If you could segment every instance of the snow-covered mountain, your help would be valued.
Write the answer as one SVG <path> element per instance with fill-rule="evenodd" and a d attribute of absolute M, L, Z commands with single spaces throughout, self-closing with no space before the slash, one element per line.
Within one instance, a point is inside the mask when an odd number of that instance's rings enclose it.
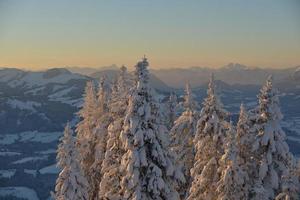
<path fill-rule="evenodd" d="M 4 69 L 0 70 L 0 119 L 1 133 L 8 133 L 17 132 L 25 130 L 53 131 L 60 130 L 66 121 L 72 119 L 74 113 L 81 102 L 83 90 L 86 82 L 90 78 L 82 75 L 73 73 L 63 68 L 57 68 L 55 69 L 50 69 L 46 71 L 38 72 L 24 71 L 16 69 Z"/>
<path fill-rule="evenodd" d="M 47 199 L 53 187 L 58 171 L 55 165 L 56 150 L 59 138 L 62 134 L 64 123 L 74 120 L 82 100 L 82 96 L 86 81 L 91 80 L 97 81 L 101 75 L 106 75 L 109 80 L 114 78 L 118 73 L 117 69 L 110 69 L 100 70 L 91 77 L 71 72 L 63 68 L 58 68 L 40 72 L 33 72 L 16 69 L 0 69 L 0 185 L 0 194 L 9 194 L 17 197 L 20 192 L 28 195 L 28 199 Z M 278 70 L 277 77 L 283 78 L 275 84 L 280 90 L 281 109 L 284 115 L 283 127 L 288 136 L 288 142 L 292 152 L 299 157 L 300 151 L 298 147 L 300 143 L 300 120 L 299 116 L 300 110 L 299 102 L 300 96 L 300 84 L 299 67 L 286 71 Z M 241 101 L 248 108 L 254 107 L 257 103 L 257 95 L 260 88 L 260 83 L 252 84 L 244 84 L 222 80 L 216 82 L 224 106 L 230 111 L 232 120 L 236 120 Z M 187 70 L 179 69 L 170 70 L 170 74 L 165 74 L 167 80 L 179 85 L 187 81 L 182 76 L 194 83 L 193 92 L 197 101 L 201 102 L 206 95 L 207 81 L 212 70 L 204 68 L 192 68 Z M 159 95 L 166 100 L 171 90 L 175 91 L 178 97 L 182 97 L 183 89 L 173 90 L 164 83 L 163 76 L 157 75 L 155 70 L 151 72 L 155 75 L 150 77 L 153 85 L 157 90 Z M 231 65 L 215 71 L 217 80 L 221 74 L 229 80 L 230 70 L 234 74 L 245 73 L 249 68 L 245 66 Z M 254 75 L 259 69 L 251 69 Z M 258 79 L 264 80 L 263 76 Z M 266 77 L 268 72 L 264 72 Z"/>
<path fill-rule="evenodd" d="M 180 69 L 176 68 L 166 69 L 152 70 L 152 73 L 160 79 L 164 81 L 168 85 L 177 88 L 183 88 L 186 82 L 190 83 L 192 87 L 197 87 L 203 85 L 208 81 L 211 74 L 214 73 L 217 78 L 229 84 L 248 84 L 261 85 L 269 75 L 273 75 L 276 82 L 280 81 L 293 74 L 298 67 L 294 67 L 282 69 L 274 69 L 254 67 L 249 67 L 244 65 L 231 63 L 227 65 L 217 69 L 213 68 L 203 67 L 193 67 L 184 69 Z"/>
<path fill-rule="evenodd" d="M 117 70 L 120 68 L 117 65 L 113 64 L 109 66 L 93 67 L 81 67 L 77 66 L 69 67 L 64 67 L 68 70 L 74 73 L 77 73 L 89 76 L 94 73 L 99 71 L 106 70 Z"/>
<path fill-rule="evenodd" d="M 56 68 L 45 71 L 34 72 L 11 68 L 7 68 L 0 70 L 0 126 L 1 128 L 0 133 L 10 133 L 24 131 L 32 131 L 36 130 L 41 131 L 54 131 L 61 130 L 67 120 L 71 120 L 75 117 L 74 113 L 77 111 L 82 102 L 82 96 L 85 85 L 88 80 L 93 80 L 96 82 L 103 76 L 107 77 L 108 82 L 114 80 L 118 75 L 120 69 L 113 69 L 111 68 L 96 72 L 89 77 L 81 74 L 73 73 L 64 68 Z M 159 91 L 170 91 L 169 87 L 152 74 L 150 80 L 152 87 Z"/>
<path fill-rule="evenodd" d="M 119 69 L 114 69 L 111 68 L 107 69 L 103 69 L 91 74 L 90 77 L 91 77 L 95 79 L 100 79 L 100 77 L 105 77 L 109 80 L 111 81 L 115 80 L 118 76 L 119 72 Z M 172 90 L 170 89 L 172 88 L 167 85 L 161 80 L 156 76 L 154 74 L 150 74 L 150 78 L 149 82 L 151 86 L 152 87 L 158 91 L 164 92 L 168 91 Z M 132 79 L 134 75 L 131 72 L 132 77 Z"/>

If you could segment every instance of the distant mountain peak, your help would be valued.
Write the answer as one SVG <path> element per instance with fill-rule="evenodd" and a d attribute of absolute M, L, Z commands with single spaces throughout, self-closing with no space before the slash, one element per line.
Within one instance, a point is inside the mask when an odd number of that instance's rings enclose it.
<path fill-rule="evenodd" d="M 232 70 L 245 70 L 250 68 L 248 66 L 237 63 L 229 63 L 229 64 L 222 67 L 223 69 Z"/>
<path fill-rule="evenodd" d="M 300 68 L 299 66 L 295 72 L 294 71 L 293 78 L 296 80 L 300 80 Z"/>
<path fill-rule="evenodd" d="M 50 79 L 59 75 L 66 74 L 70 74 L 72 73 L 68 70 L 64 68 L 53 68 L 48 70 L 43 74 L 43 78 L 48 79 Z"/>

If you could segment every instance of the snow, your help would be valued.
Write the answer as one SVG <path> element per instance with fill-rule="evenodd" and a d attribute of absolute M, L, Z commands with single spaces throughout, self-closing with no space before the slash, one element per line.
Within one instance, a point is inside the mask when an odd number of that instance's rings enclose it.
<path fill-rule="evenodd" d="M 36 177 L 37 171 L 36 170 L 28 169 L 24 169 L 24 172 L 28 174 L 31 174 L 32 176 Z"/>
<path fill-rule="evenodd" d="M 42 104 L 37 102 L 31 101 L 25 101 L 25 102 L 15 99 L 8 99 L 7 102 L 8 105 L 15 109 L 26 110 L 33 111 L 31 112 L 36 112 L 36 107 L 40 107 L 41 105 Z"/>
<path fill-rule="evenodd" d="M 27 131 L 29 132 L 24 132 L 20 133 L 20 142 L 36 142 L 45 143 L 49 143 L 53 142 L 58 141 L 58 140 L 62 134 L 61 132 L 45 132 L 31 131 Z"/>
<path fill-rule="evenodd" d="M 58 167 L 57 168 L 56 164 L 55 164 L 48 166 L 41 169 L 38 171 L 42 174 L 58 174 L 60 171 Z"/>
<path fill-rule="evenodd" d="M 71 99 L 69 95 L 68 94 L 73 91 L 72 90 L 76 89 L 75 85 L 61 90 L 55 93 L 48 96 L 50 101 L 54 101 L 63 103 L 74 106 L 79 107 L 81 106 L 83 102 L 82 98 L 76 99 Z"/>
<path fill-rule="evenodd" d="M 24 72 L 18 69 L 4 69 L 0 71 L 0 82 L 5 82 L 9 81 L 13 79 L 15 79 L 21 76 Z"/>
<path fill-rule="evenodd" d="M 48 150 L 36 152 L 36 153 L 41 154 L 47 154 L 45 155 L 50 154 L 55 154 L 57 150 L 55 149 L 48 149 Z"/>
<path fill-rule="evenodd" d="M 42 91 L 47 87 L 44 86 L 40 86 L 42 87 L 37 87 L 29 90 L 23 93 L 26 94 L 37 95 L 38 92 Z"/>
<path fill-rule="evenodd" d="M 38 156 L 34 157 L 26 157 L 19 160 L 13 162 L 12 164 L 22 164 L 28 162 L 34 162 L 40 160 L 47 160 L 48 158 L 48 156 Z"/>
<path fill-rule="evenodd" d="M 0 144 L 3 145 L 8 145 L 12 144 L 16 142 L 18 138 L 18 135 L 14 134 L 3 134 L 5 135 L 0 135 Z"/>
<path fill-rule="evenodd" d="M 64 97 L 67 98 L 66 96 L 74 89 L 76 88 L 73 86 L 71 87 L 69 87 L 65 89 L 59 91 L 55 93 L 48 96 L 50 99 L 55 99 Z"/>
<path fill-rule="evenodd" d="M 21 198 L 27 200 L 39 200 L 39 199 L 35 191 L 34 190 L 27 187 L 0 187 L 0 198 L 2 197 L 4 198 L 10 196 L 16 197 L 17 198 Z"/>
<path fill-rule="evenodd" d="M 8 169 L 6 170 L 0 170 L 0 178 L 10 178 L 14 176 L 16 172 L 16 169 Z"/>
<path fill-rule="evenodd" d="M 6 134 L 0 135 L 0 144 L 3 145 L 8 145 L 13 144 L 17 142 L 27 143 L 31 142 L 48 143 L 54 142 L 58 140 L 62 134 L 62 132 L 47 132 L 29 131 L 25 131 L 27 132 L 23 132 L 15 134 Z M 0 153 L 4 154 L 5 153 L 0 152 Z"/>
<path fill-rule="evenodd" d="M 2 70 L 0 73 L 0 82 L 8 82 L 8 86 L 14 87 L 23 86 L 29 88 L 33 87 L 42 86 L 51 83 L 63 84 L 73 79 L 84 79 L 83 75 L 69 73 L 65 73 L 63 72 L 52 77 L 45 77 L 46 74 L 47 76 L 47 71 L 45 72 L 33 72 L 27 73 L 23 71 L 19 70 L 14 70 L 11 69 L 7 70 Z M 54 69 L 57 70 L 61 70 L 59 69 Z"/>
<path fill-rule="evenodd" d="M 0 156 L 17 156 L 22 154 L 18 152 L 12 152 L 6 151 L 8 152 L 0 152 Z"/>

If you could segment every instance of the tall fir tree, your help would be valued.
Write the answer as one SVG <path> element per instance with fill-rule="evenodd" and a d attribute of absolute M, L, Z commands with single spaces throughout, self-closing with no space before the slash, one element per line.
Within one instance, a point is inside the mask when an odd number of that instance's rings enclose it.
<path fill-rule="evenodd" d="M 98 96 L 97 100 L 96 117 L 96 125 L 93 136 L 92 141 L 89 142 L 93 144 L 92 154 L 90 154 L 93 158 L 93 162 L 89 170 L 89 176 L 90 188 L 89 192 L 91 200 L 98 199 L 99 189 L 99 185 L 101 181 L 103 173 L 101 172 L 102 166 L 103 161 L 105 157 L 107 139 L 108 131 L 108 127 L 112 120 L 110 111 L 108 106 L 110 98 L 108 97 L 110 92 L 110 88 L 105 85 L 105 78 L 103 77 L 100 81 L 97 96 Z"/>
<path fill-rule="evenodd" d="M 97 115 L 96 117 L 97 111 L 97 100 L 93 83 L 90 81 L 88 81 L 85 90 L 84 99 L 84 103 L 82 108 L 79 112 L 79 117 L 80 115 L 81 120 L 77 125 L 76 131 L 77 135 L 77 146 L 80 154 L 81 164 L 84 173 L 86 177 L 89 177 L 89 172 L 90 168 L 94 161 L 94 157 L 95 139 L 96 135 L 95 134 L 95 129 L 97 125 Z"/>
<path fill-rule="evenodd" d="M 250 186 L 251 185 L 247 184 L 249 178 L 246 169 L 240 165 L 240 158 L 237 147 L 236 142 L 236 132 L 234 128 L 231 124 L 227 131 L 227 135 L 225 147 L 225 153 L 219 161 L 220 166 L 218 172 L 222 174 L 218 182 L 217 193 L 218 193 L 217 200 L 236 200 L 249 199 L 249 194 Z"/>
<path fill-rule="evenodd" d="M 240 109 L 239 118 L 237 124 L 237 132 L 236 137 L 238 150 L 238 154 L 242 162 L 246 165 L 248 165 L 253 162 L 251 159 L 252 156 L 250 151 L 252 147 L 255 138 L 255 133 L 253 133 L 251 121 L 250 121 L 248 112 L 247 111 L 243 104 L 241 104 Z"/>
<path fill-rule="evenodd" d="M 107 141 L 105 157 L 102 164 L 101 173 L 103 174 L 100 185 L 99 196 L 100 199 L 104 199 L 117 200 L 122 199 L 121 192 L 121 187 L 120 183 L 122 178 L 121 165 L 121 161 L 122 157 L 125 153 L 120 139 L 120 135 L 123 125 L 126 110 L 128 102 L 129 89 L 130 85 L 129 83 L 127 71 L 125 66 L 121 66 L 121 72 L 118 78 L 117 83 L 113 86 L 112 97 L 109 106 L 112 117 L 112 121 L 108 128 L 108 137 Z"/>
<path fill-rule="evenodd" d="M 177 97 L 175 93 L 173 92 L 172 92 L 169 97 L 169 98 L 167 102 L 167 115 L 166 119 L 167 119 L 166 125 L 167 123 L 167 127 L 169 130 L 173 127 L 176 117 L 176 110 L 178 102 L 177 101 Z"/>
<path fill-rule="evenodd" d="M 121 182 L 122 194 L 124 199 L 143 200 L 171 200 L 178 199 L 179 197 L 178 193 L 174 190 L 172 182 L 174 179 L 174 167 L 172 159 L 168 150 L 169 141 L 168 140 L 166 127 L 161 124 L 157 105 L 152 95 L 151 89 L 149 87 L 149 81 L 148 62 L 145 57 L 143 60 L 136 65 L 137 86 L 133 94 L 130 96 L 128 110 L 124 122 L 124 128 L 121 134 L 122 141 L 126 152 L 122 158 L 122 167 L 124 170 L 124 175 Z"/>
<path fill-rule="evenodd" d="M 191 170 L 191 175 L 193 178 L 192 184 L 189 193 L 188 200 L 210 200 L 216 198 L 216 192 L 217 184 L 220 175 L 218 173 L 219 161 L 221 157 L 224 153 L 224 143 L 226 136 L 226 130 L 228 127 L 228 123 L 226 120 L 228 113 L 223 109 L 222 104 L 218 96 L 215 91 L 214 79 L 213 74 L 208 86 L 207 95 L 203 103 L 203 107 L 201 110 L 198 122 L 197 123 L 197 128 L 194 140 L 195 150 L 195 156 L 193 168 Z"/>
<path fill-rule="evenodd" d="M 185 110 L 189 110 L 188 109 L 193 111 L 198 109 L 199 105 L 198 104 L 194 99 L 194 98 L 191 87 L 189 83 L 186 83 L 185 88 L 185 93 L 186 93 L 184 97 L 183 108 L 184 106 Z"/>
<path fill-rule="evenodd" d="M 297 173 L 297 163 L 293 157 L 291 156 L 293 155 L 289 155 L 288 165 L 288 169 L 285 171 L 284 171 L 282 176 L 281 183 L 280 193 L 276 196 L 275 200 L 296 200 L 300 198 L 299 193 L 300 188 L 299 183 L 299 176 Z"/>
<path fill-rule="evenodd" d="M 79 157 L 77 149 L 75 146 L 75 140 L 72 135 L 72 131 L 68 123 L 65 129 L 64 134 L 65 135 L 61 138 L 61 142 L 58 147 L 57 156 L 58 166 L 61 170 L 58 177 L 56 181 L 55 192 L 54 197 L 58 200 L 68 200 L 72 199 L 85 200 L 89 200 L 88 187 L 87 189 L 88 184 L 82 172 L 81 168 L 79 164 Z"/>
<path fill-rule="evenodd" d="M 261 183 L 266 195 L 266 199 L 274 199 L 280 192 L 283 182 L 284 184 L 283 178 L 289 170 L 289 166 L 288 163 L 294 161 L 289 161 L 294 159 L 290 152 L 289 153 L 289 148 L 286 142 L 286 136 L 280 125 L 280 121 L 282 120 L 282 115 L 279 107 L 279 103 L 278 92 L 273 88 L 272 81 L 272 77 L 269 77 L 264 85 L 260 91 L 260 93 L 258 96 L 259 100 L 259 104 L 256 110 L 257 114 L 255 121 L 255 126 L 257 130 L 257 135 L 253 147 L 254 153 L 255 151 L 254 157 L 256 161 L 258 172 L 255 178 L 257 178 Z M 255 189 L 253 196 L 256 196 Z"/>
<path fill-rule="evenodd" d="M 253 154 L 252 149 L 255 138 L 255 134 L 256 134 L 251 114 L 246 109 L 243 104 L 241 104 L 240 109 L 239 118 L 237 124 L 237 131 L 236 138 L 238 154 L 238 162 L 241 168 L 246 172 L 247 172 L 249 178 L 246 180 L 245 185 L 248 188 L 250 188 L 248 191 L 248 195 L 251 193 L 251 186 L 253 186 L 260 183 L 260 182 L 254 179 L 257 169 L 255 164 L 255 160 Z M 256 188 L 258 189 L 258 193 L 262 192 L 261 188 Z"/>
<path fill-rule="evenodd" d="M 170 132 L 171 140 L 171 149 L 176 155 L 175 165 L 184 173 L 185 178 L 186 182 L 182 185 L 182 184 L 178 186 L 178 190 L 181 196 L 185 198 L 191 180 L 190 171 L 193 166 L 194 156 L 194 146 L 193 142 L 194 136 L 196 130 L 197 118 L 198 113 L 197 113 L 195 105 L 189 85 L 187 83 L 184 100 L 185 100 L 183 104 L 185 108 L 185 111 L 179 117 L 175 122 Z"/>

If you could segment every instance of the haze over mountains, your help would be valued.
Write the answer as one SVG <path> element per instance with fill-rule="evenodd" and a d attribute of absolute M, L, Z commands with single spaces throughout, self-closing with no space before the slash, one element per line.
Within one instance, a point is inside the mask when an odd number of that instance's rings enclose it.
<path fill-rule="evenodd" d="M 296 71 L 300 69 L 300 65 L 298 66 L 281 69 L 274 68 L 270 68 L 250 67 L 240 64 L 236 63 L 229 63 L 229 64 L 220 68 L 199 67 L 181 68 L 154 69 L 150 72 L 169 86 L 175 88 L 183 88 L 187 80 L 193 87 L 197 87 L 207 83 L 208 80 L 211 73 L 214 73 L 217 78 L 229 84 L 248 84 L 259 85 L 263 83 L 267 76 L 273 75 L 276 82 L 283 81 L 284 79 L 288 79 L 293 76 Z M 95 68 L 73 67 L 67 67 L 70 71 L 87 75 L 95 76 L 95 74 L 102 74 L 106 73 L 111 77 L 112 72 L 119 68 L 115 65 L 99 68 Z"/>
<path fill-rule="evenodd" d="M 99 69 L 88 69 L 76 67 L 77 68 L 55 68 L 44 71 L 34 72 L 11 68 L 0 69 L 0 88 L 1 100 L 0 104 L 1 112 L 0 116 L 2 127 L 2 131 L 8 132 L 13 132 L 27 130 L 37 130 L 42 131 L 46 130 L 57 131 L 61 129 L 65 121 L 70 119 L 81 104 L 82 100 L 82 94 L 87 80 L 93 80 L 96 82 L 102 77 L 106 77 L 107 81 L 113 82 L 119 72 L 119 68 L 115 65 Z M 180 94 L 186 82 L 190 83 L 194 89 L 204 91 L 210 75 L 212 72 L 219 81 L 219 88 L 224 89 L 249 90 L 254 89 L 256 92 L 260 86 L 271 73 L 274 76 L 276 85 L 282 93 L 295 95 L 290 100 L 297 100 L 300 89 L 300 66 L 284 69 L 273 69 L 251 68 L 238 64 L 230 64 L 217 70 L 216 69 L 195 67 L 186 69 L 169 69 L 151 70 L 150 83 L 158 92 L 168 95 L 172 90 Z M 57 117 L 57 109 L 64 110 Z M 29 119 L 35 119 L 34 125 Z"/>
<path fill-rule="evenodd" d="M 21 193 L 31 195 L 29 199 L 47 199 L 53 187 L 58 171 L 55 165 L 55 156 L 58 140 L 67 121 L 73 124 L 78 120 L 77 113 L 82 103 L 82 96 L 87 80 L 93 80 L 96 85 L 101 76 L 105 76 L 108 82 L 112 82 L 119 72 L 119 68 L 115 65 L 99 69 L 79 68 L 57 68 L 35 72 L 11 68 L 0 69 L 0 162 L 4 163 L 0 169 L 0 186 L 10 186 L 13 197 Z M 150 83 L 157 92 L 160 99 L 167 99 L 172 90 L 181 99 L 184 83 L 188 81 L 192 84 L 195 97 L 199 103 L 206 94 L 207 82 L 212 72 L 215 74 L 217 87 L 221 98 L 227 110 L 231 112 L 234 121 L 242 101 L 248 109 L 258 104 L 256 96 L 266 77 L 271 74 L 275 75 L 276 86 L 281 92 L 280 99 L 284 116 L 283 126 L 288 135 L 288 142 L 293 153 L 299 157 L 300 151 L 297 147 L 300 143 L 300 120 L 299 116 L 300 110 L 299 102 L 300 96 L 300 67 L 293 67 L 286 69 L 271 69 L 251 68 L 237 64 L 231 64 L 219 69 L 215 69 L 195 67 L 186 69 L 163 69 L 151 71 Z"/>

